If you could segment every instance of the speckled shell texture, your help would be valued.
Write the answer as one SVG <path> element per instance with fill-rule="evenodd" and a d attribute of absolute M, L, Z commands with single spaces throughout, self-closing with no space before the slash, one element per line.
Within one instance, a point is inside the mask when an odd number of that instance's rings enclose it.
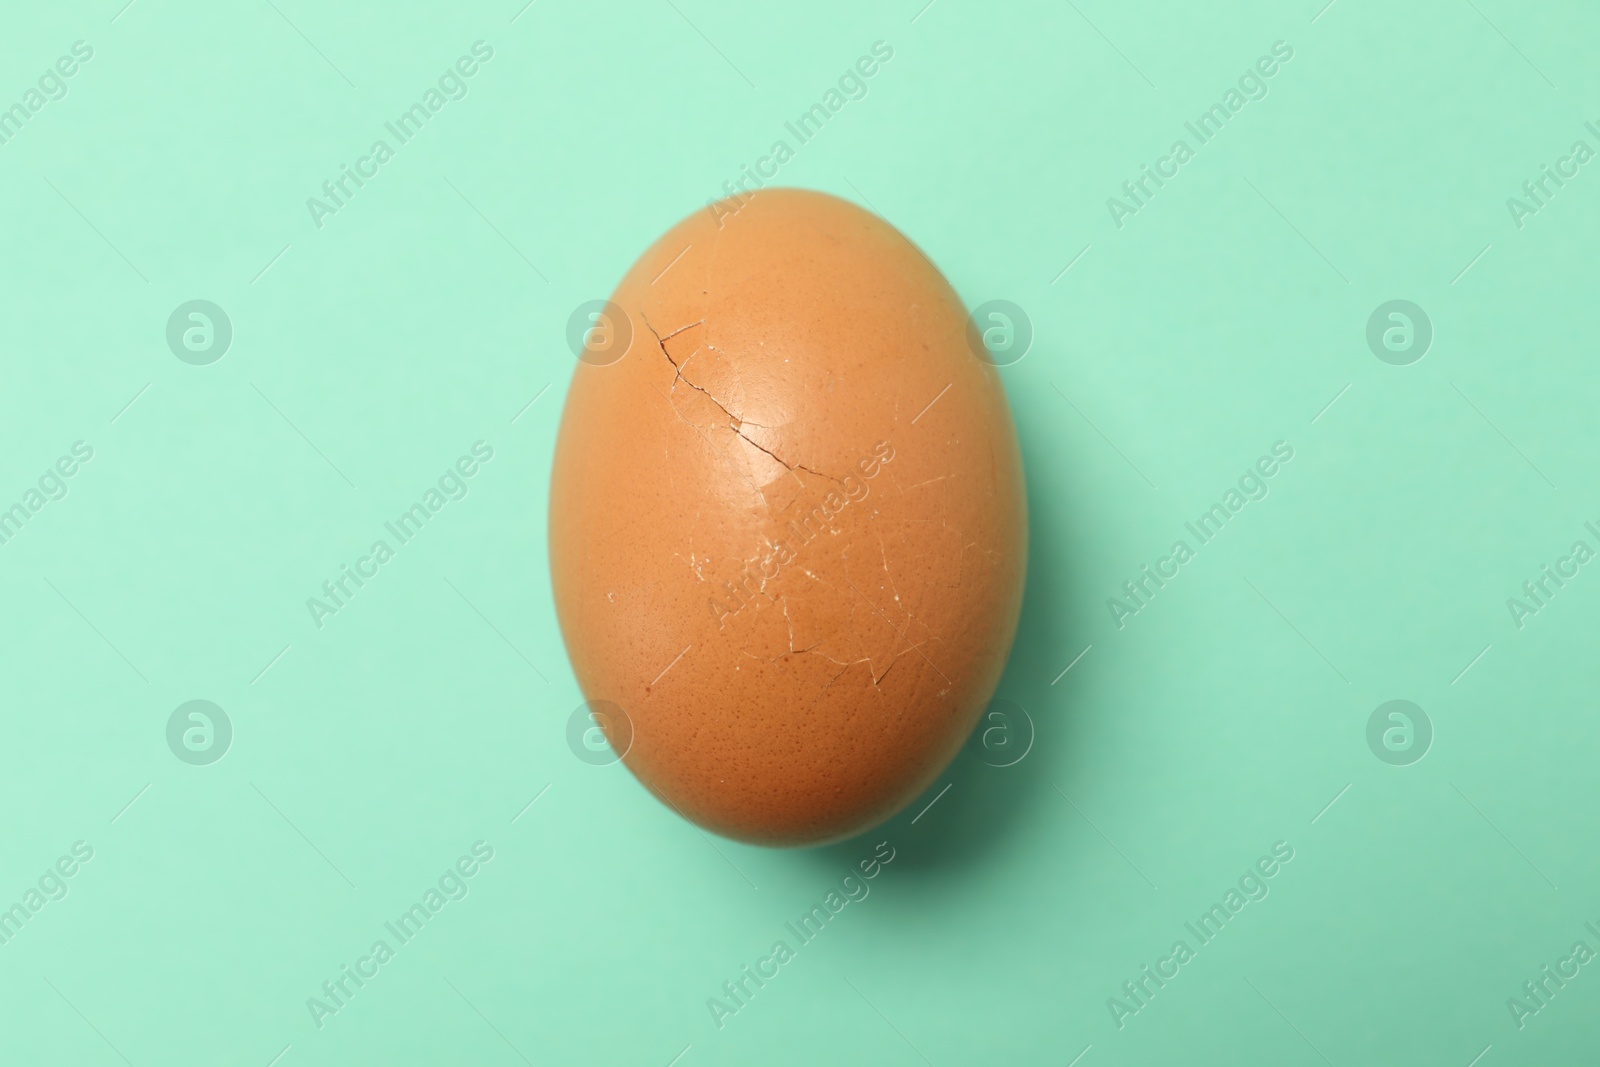
<path fill-rule="evenodd" d="M 975 355 L 964 306 L 938 270 L 893 226 L 843 200 L 810 191 L 770 189 L 695 212 L 660 238 L 633 266 L 612 297 L 633 330 L 626 356 L 609 365 L 580 364 L 570 385 L 555 451 L 550 504 L 550 553 L 555 601 L 570 660 L 587 699 L 615 702 L 632 722 L 624 763 L 650 791 L 694 823 L 727 837 L 774 846 L 815 845 L 853 836 L 892 816 L 925 789 L 957 754 L 992 694 L 1014 638 L 1026 566 L 1026 508 L 1020 454 L 996 368 Z M 607 730 L 615 748 L 626 742 L 613 722 Z"/>

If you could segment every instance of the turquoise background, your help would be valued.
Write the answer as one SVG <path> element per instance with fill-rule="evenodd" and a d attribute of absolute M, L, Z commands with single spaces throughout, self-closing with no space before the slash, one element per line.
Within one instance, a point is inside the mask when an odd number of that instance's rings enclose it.
<path fill-rule="evenodd" d="M 1008 4 L 817 4 L 466 2 L 431 11 L 377 3 L 72 1 L 7 9 L 0 41 L 0 107 L 11 106 L 80 39 L 94 55 L 0 150 L 0 508 L 16 503 L 79 440 L 94 454 L 0 551 L 6 625 L 0 906 L 17 901 L 79 840 L 94 853 L 0 950 L 0 1062 L 21 1064 L 1028 1063 L 1514 1064 L 1574 1062 L 1600 1040 L 1600 975 L 1585 967 L 1519 1028 L 1506 1002 L 1600 926 L 1595 701 L 1600 574 L 1589 564 L 1519 628 L 1506 601 L 1599 523 L 1595 269 L 1600 163 L 1590 162 L 1519 228 L 1506 202 L 1600 123 L 1600 10 L 1488 0 Z M 880 39 L 895 54 L 778 176 L 869 205 L 921 245 L 971 305 L 1002 298 L 1025 309 L 1035 340 L 1003 373 L 1028 464 L 1032 553 L 1021 630 L 998 696 L 1025 708 L 1035 735 L 1025 758 L 1003 769 L 966 752 L 927 796 L 873 835 L 818 851 L 775 852 L 706 837 L 648 796 L 623 769 L 576 759 L 565 730 L 579 701 L 550 604 L 545 538 L 547 471 L 572 356 L 563 338 L 574 307 L 604 296 L 657 234 L 722 191 Z M 480 39 L 494 50 L 466 88 L 319 229 L 305 204 Z M 319 629 L 305 604 L 479 440 L 494 459 Z M 1295 457 L 1121 629 L 1106 605 L 1279 440 Z M 883 840 L 894 860 L 720 1030 L 706 1004 Z M 1279 841 L 1295 851 L 1268 887 L 1121 1027 L 1108 1004 Z M 1294 58 L 1119 229 L 1107 204 L 1279 40 Z M 494 858 L 321 1027 L 306 1005 L 479 840 Z M 1423 359 L 1391 366 L 1367 347 L 1368 316 L 1393 298 L 1419 304 L 1434 330 Z M 1420 705 L 1434 732 L 1424 759 L 1396 767 L 1367 746 L 1368 717 L 1391 698 Z M 191 766 L 167 747 L 168 717 L 196 698 L 224 708 L 234 734 L 223 759 Z M 192 366 L 167 347 L 168 316 L 196 298 L 221 306 L 234 334 L 220 361 Z"/>

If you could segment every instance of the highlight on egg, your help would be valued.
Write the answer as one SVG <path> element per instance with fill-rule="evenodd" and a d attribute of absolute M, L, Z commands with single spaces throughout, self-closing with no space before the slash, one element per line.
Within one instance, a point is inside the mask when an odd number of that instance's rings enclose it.
<path fill-rule="evenodd" d="M 1027 558 L 1026 505 L 1019 448 L 1001 382 L 952 287 L 912 242 L 879 217 L 830 195 L 793 189 L 769 189 L 691 213 L 651 245 L 626 274 L 600 316 L 569 387 L 555 450 L 549 510 L 550 571 L 560 625 L 576 678 L 587 699 L 614 708 L 601 722 L 631 773 L 660 800 L 697 825 L 730 838 L 772 846 L 813 846 L 854 836 L 891 817 L 934 781 L 963 745 L 999 680 L 1016 631 Z"/>

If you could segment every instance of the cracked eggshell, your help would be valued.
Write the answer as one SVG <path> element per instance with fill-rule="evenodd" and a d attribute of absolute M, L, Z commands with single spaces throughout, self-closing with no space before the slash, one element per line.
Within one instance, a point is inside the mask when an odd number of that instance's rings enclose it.
<path fill-rule="evenodd" d="M 837 198 L 809 191 L 771 189 L 694 212 L 646 250 L 611 298 L 630 319 L 633 340 L 624 357 L 606 366 L 579 363 L 569 388 L 554 456 L 550 504 L 551 581 L 566 648 L 585 696 L 615 702 L 630 718 L 634 737 L 623 761 L 650 791 L 692 822 L 721 835 L 770 846 L 816 845 L 853 836 L 892 816 L 929 785 L 960 750 L 999 679 L 1015 633 L 1026 564 L 1026 508 L 1019 448 L 997 371 L 975 354 L 966 310 L 946 280 L 912 243 L 885 221 Z"/>

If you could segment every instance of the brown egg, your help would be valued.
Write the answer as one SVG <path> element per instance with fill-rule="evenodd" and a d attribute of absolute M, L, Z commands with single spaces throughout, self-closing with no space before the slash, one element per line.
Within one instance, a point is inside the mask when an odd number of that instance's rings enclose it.
<path fill-rule="evenodd" d="M 855 835 L 892 816 L 925 789 L 957 754 L 994 690 L 1015 634 L 1026 565 L 1026 506 L 1018 445 L 997 371 L 977 354 L 963 304 L 937 269 L 892 225 L 840 199 L 810 191 L 771 189 L 695 212 L 653 243 L 620 282 L 609 333 L 595 333 L 569 388 L 554 457 L 550 505 L 551 579 L 565 644 L 585 696 L 619 705 L 631 725 L 608 721 L 607 734 L 639 781 L 686 819 L 724 836 L 769 846 L 815 845 Z"/>

